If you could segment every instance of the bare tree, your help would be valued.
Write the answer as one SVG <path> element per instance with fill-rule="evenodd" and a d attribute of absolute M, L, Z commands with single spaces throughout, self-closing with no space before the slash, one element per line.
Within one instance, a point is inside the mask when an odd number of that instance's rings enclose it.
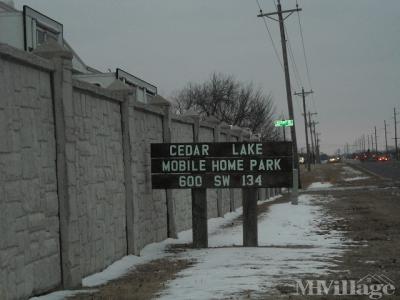
<path fill-rule="evenodd" d="M 175 109 L 180 115 L 189 112 L 195 112 L 204 117 L 213 116 L 219 120 L 228 124 L 250 129 L 254 133 L 260 133 L 263 140 L 275 140 L 280 137 L 273 124 L 273 118 L 275 110 L 271 95 L 265 95 L 261 88 L 255 88 L 253 84 L 245 84 L 236 80 L 233 76 L 219 73 L 213 73 L 208 80 L 202 83 L 188 83 L 182 90 L 178 91 L 174 97 Z"/>

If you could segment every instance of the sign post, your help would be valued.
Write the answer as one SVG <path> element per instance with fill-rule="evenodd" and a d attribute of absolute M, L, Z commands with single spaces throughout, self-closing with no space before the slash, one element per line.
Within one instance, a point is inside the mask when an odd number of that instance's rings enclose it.
<path fill-rule="evenodd" d="M 208 248 L 208 220 L 207 216 L 208 212 L 207 205 L 207 189 L 204 187 L 200 187 L 191 189 L 192 201 L 192 234 L 193 248 Z M 199 142 L 199 138 L 200 118 L 197 116 L 193 118 L 195 122 L 193 130 L 193 137 L 195 143 Z M 173 148 L 170 147 L 170 155 L 175 153 L 171 152 Z"/>
<path fill-rule="evenodd" d="M 223 143 L 173 143 L 151 144 L 151 159 L 152 185 L 153 189 L 192 189 L 193 244 L 194 248 L 204 248 L 208 247 L 207 230 L 207 209 L 206 188 L 216 189 L 239 188 L 243 189 L 243 240 L 244 246 L 257 246 L 257 188 L 292 187 L 293 175 L 292 142 L 272 142 L 268 143 L 254 142 L 225 142 Z"/>
<path fill-rule="evenodd" d="M 192 189 L 192 221 L 193 243 L 193 248 L 208 248 L 208 234 L 207 211 L 207 191 L 204 187 L 199 189 Z"/>
<path fill-rule="evenodd" d="M 258 233 L 257 210 L 257 189 L 251 188 L 253 189 L 243 189 L 243 246 L 248 247 L 258 247 Z"/>

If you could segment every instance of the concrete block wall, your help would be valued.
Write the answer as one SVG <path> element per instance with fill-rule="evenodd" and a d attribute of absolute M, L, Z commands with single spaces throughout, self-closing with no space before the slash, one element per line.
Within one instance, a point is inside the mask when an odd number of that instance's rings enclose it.
<path fill-rule="evenodd" d="M 176 227 L 178 232 L 192 228 L 192 215 L 191 190 L 181 190 L 177 189 L 172 191 L 172 196 L 175 202 L 175 213 Z M 188 121 L 184 121 L 178 118 L 174 118 L 171 123 L 171 137 L 172 142 L 189 142 L 193 142 L 193 122 Z"/>
<path fill-rule="evenodd" d="M 52 64 L 35 56 L 14 52 L 14 49 L 0 44 L 0 299 L 9 299 L 26 298 L 30 295 L 58 287 L 61 283 L 59 230 L 56 167 L 56 148 L 50 75 L 53 68 Z"/>
<path fill-rule="evenodd" d="M 122 141 L 121 110 L 119 102 L 94 93 L 82 85 L 74 84 L 71 109 L 65 109 L 66 141 L 66 156 L 67 162 L 69 202 L 71 207 L 69 225 L 73 229 L 70 243 L 78 243 L 77 255 L 79 259 L 75 263 L 80 266 L 80 273 L 83 277 L 103 269 L 126 254 L 127 243 L 126 236 L 126 211 Z"/>
<path fill-rule="evenodd" d="M 150 144 L 165 142 L 192 142 L 198 137 L 199 142 L 238 141 L 243 139 L 240 132 L 221 128 L 219 123 L 208 121 L 199 121 L 199 117 L 192 118 L 171 115 L 168 105 L 143 104 L 136 102 L 134 88 L 127 87 L 117 80 L 108 90 L 72 79 L 72 55 L 57 44 L 46 44 L 31 54 L 0 44 L 0 300 L 22 299 L 58 288 L 75 288 L 80 286 L 83 277 L 102 270 L 126 254 L 140 254 L 140 250 L 148 244 L 176 236 L 176 232 L 192 228 L 191 190 L 151 190 Z M 220 216 L 242 205 L 241 189 L 226 190 L 208 190 L 208 218 Z"/>
<path fill-rule="evenodd" d="M 136 198 L 138 202 L 138 208 L 139 216 L 138 227 L 139 235 L 137 243 L 139 248 L 143 248 L 147 244 L 163 240 L 167 238 L 167 219 L 166 192 L 163 190 L 152 190 L 151 185 L 151 176 L 150 143 L 163 143 L 163 138 L 162 115 L 156 114 L 148 110 L 136 108 L 135 113 L 135 117 L 134 121 L 135 127 L 135 144 L 133 149 L 134 155 L 134 175 L 136 184 L 134 189 Z"/>

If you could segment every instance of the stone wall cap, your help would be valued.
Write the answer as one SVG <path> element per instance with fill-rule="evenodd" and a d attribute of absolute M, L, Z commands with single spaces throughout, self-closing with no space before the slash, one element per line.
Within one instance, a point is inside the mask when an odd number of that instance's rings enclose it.
<path fill-rule="evenodd" d="M 149 104 L 159 106 L 166 106 L 170 107 L 171 105 L 171 104 L 168 100 L 163 97 L 159 95 L 156 95 L 154 98 L 149 101 Z"/>
<path fill-rule="evenodd" d="M 15 48 L 7 44 L 0 43 L 0 57 L 4 57 L 6 59 L 14 60 L 19 62 L 23 64 L 29 65 L 34 67 L 40 69 L 47 71 L 54 71 L 54 65 L 52 62 L 45 59 L 41 57 L 31 53 Z"/>
<path fill-rule="evenodd" d="M 205 118 L 204 121 L 211 124 L 215 125 L 219 125 L 221 124 L 220 120 L 219 120 L 214 116 L 209 116 Z"/>
<path fill-rule="evenodd" d="M 72 84 L 73 88 L 81 90 L 85 92 L 93 94 L 98 97 L 106 98 L 106 99 L 118 102 L 123 102 L 126 100 L 121 96 L 123 95 L 118 94 L 118 91 L 115 91 L 96 86 L 96 85 L 75 79 L 73 79 Z"/>
<path fill-rule="evenodd" d="M 192 118 L 184 117 L 183 115 L 179 115 L 173 114 L 171 116 L 171 120 L 173 121 L 182 123 L 192 125 L 194 124 L 194 120 Z"/>
<path fill-rule="evenodd" d="M 137 101 L 136 99 L 133 104 L 135 109 L 154 114 L 163 116 L 165 115 L 165 111 L 162 107 L 155 105 L 151 105 Z"/>
<path fill-rule="evenodd" d="M 108 90 L 117 91 L 133 92 L 134 88 L 127 85 L 122 82 L 121 80 L 115 79 L 107 88 Z"/>
<path fill-rule="evenodd" d="M 197 121 L 199 122 L 200 120 L 200 116 L 198 114 L 192 113 L 191 112 L 180 116 L 182 118 L 180 119 L 186 120 Z"/>

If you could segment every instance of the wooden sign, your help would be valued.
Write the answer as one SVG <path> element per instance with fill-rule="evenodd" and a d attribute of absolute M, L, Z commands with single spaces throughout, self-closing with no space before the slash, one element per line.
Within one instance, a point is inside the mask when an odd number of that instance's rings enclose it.
<path fill-rule="evenodd" d="M 267 143 L 255 142 L 235 142 L 233 143 L 191 143 L 151 144 L 152 172 L 152 188 L 157 189 L 185 189 L 214 188 L 251 188 L 274 187 L 292 187 L 292 142 L 271 142 Z"/>

